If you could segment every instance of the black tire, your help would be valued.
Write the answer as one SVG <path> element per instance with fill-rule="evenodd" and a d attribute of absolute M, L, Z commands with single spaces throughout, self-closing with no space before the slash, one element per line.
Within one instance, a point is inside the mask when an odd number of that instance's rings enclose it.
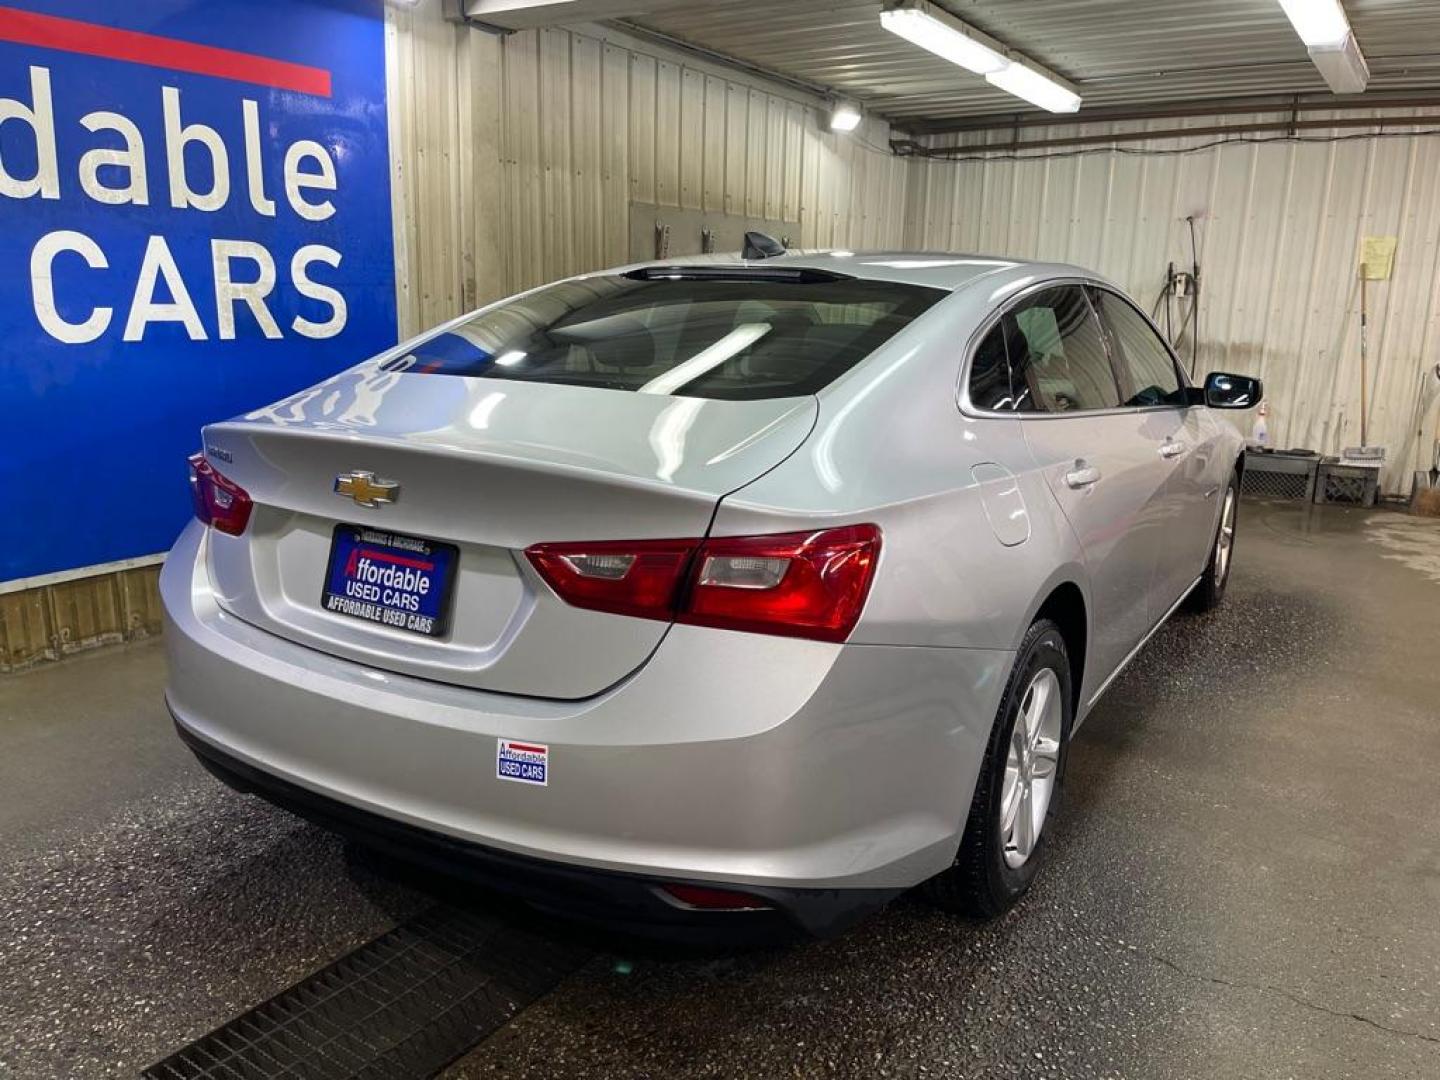
<path fill-rule="evenodd" d="M 1204 613 L 1215 609 L 1222 601 L 1233 565 L 1234 543 L 1238 534 L 1239 480 L 1237 473 L 1232 473 L 1221 502 L 1220 514 L 1205 571 L 1187 599 L 1187 608 L 1194 613 Z M 1229 522 L 1229 556 L 1222 562 L 1220 558 L 1222 534 L 1226 526 L 1226 506 L 1231 507 Z"/>
<path fill-rule="evenodd" d="M 1022 642 L 1002 698 L 973 796 L 964 833 L 954 864 L 921 886 L 922 894 L 935 905 L 949 911 L 982 918 L 995 917 L 1013 906 L 1029 887 L 1039 869 L 1050 827 L 1059 805 L 1073 715 L 1070 665 L 1065 641 L 1056 623 L 1042 618 L 1032 625 Z M 1012 867 L 1006 862 L 1001 827 L 1001 798 L 1007 750 L 1026 692 L 1042 667 L 1053 669 L 1061 690 L 1061 726 L 1054 790 L 1036 845 L 1022 866 Z"/>

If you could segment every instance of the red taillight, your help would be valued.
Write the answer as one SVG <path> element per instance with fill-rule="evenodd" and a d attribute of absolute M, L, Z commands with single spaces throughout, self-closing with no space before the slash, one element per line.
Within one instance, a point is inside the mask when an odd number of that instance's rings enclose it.
<path fill-rule="evenodd" d="M 685 907 L 697 909 L 739 911 L 770 909 L 773 905 L 761 898 L 737 891 L 689 884 L 668 883 L 660 886 L 661 890 Z"/>
<path fill-rule="evenodd" d="M 527 556 L 559 596 L 575 606 L 615 613 L 728 629 L 839 641 L 847 639 L 860 615 L 872 580 L 880 546 L 880 530 L 874 525 L 858 525 L 814 532 L 692 540 L 545 544 L 528 549 Z"/>
<path fill-rule="evenodd" d="M 242 488 L 217 471 L 200 452 L 189 457 L 191 492 L 195 515 L 201 522 L 227 534 L 238 535 L 245 531 L 253 506 L 252 500 Z"/>
<path fill-rule="evenodd" d="M 845 641 L 858 620 L 870 586 L 880 547 L 880 532 L 875 525 L 858 525 L 816 532 L 707 540 L 700 552 L 688 601 L 678 621 L 701 625 L 766 633 L 777 633 L 836 641 Z"/>
<path fill-rule="evenodd" d="M 540 544 L 527 549 L 526 555 L 556 593 L 573 606 L 625 615 L 670 620 L 673 616 L 677 585 L 699 541 L 635 541 L 579 544 Z"/>

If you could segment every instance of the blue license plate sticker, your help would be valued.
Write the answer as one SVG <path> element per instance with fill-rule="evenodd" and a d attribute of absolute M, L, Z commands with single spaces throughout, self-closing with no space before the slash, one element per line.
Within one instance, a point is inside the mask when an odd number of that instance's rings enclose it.
<path fill-rule="evenodd" d="M 548 745 L 527 742 L 520 742 L 501 738 L 497 740 L 496 774 L 497 779 L 548 787 Z"/>
<path fill-rule="evenodd" d="M 326 611 L 436 638 L 447 632 L 459 551 L 455 545 L 364 527 L 343 524 L 335 526 L 321 602 Z"/>

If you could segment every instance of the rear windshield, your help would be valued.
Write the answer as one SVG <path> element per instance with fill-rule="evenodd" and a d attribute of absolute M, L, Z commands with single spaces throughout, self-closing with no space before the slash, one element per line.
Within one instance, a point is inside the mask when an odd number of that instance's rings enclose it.
<path fill-rule="evenodd" d="M 492 309 L 429 340 L 389 367 L 416 372 L 600 387 L 655 394 L 728 399 L 759 399 L 812 394 L 845 372 L 945 295 L 942 290 L 869 280 L 645 279 L 617 275 L 556 284 Z"/>

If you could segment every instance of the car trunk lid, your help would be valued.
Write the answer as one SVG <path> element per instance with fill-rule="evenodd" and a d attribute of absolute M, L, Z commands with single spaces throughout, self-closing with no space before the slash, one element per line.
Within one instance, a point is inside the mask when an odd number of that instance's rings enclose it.
<path fill-rule="evenodd" d="M 266 409 L 204 429 L 205 453 L 214 466 L 244 489 L 255 503 L 249 526 L 240 537 L 210 531 L 210 568 L 221 605 L 233 615 L 286 638 L 389 671 L 507 693 L 573 699 L 599 693 L 640 667 L 659 643 L 667 623 L 572 608 L 553 594 L 526 560 L 523 549 L 538 542 L 702 537 L 719 499 L 774 467 L 803 443 L 816 418 L 814 397 L 734 401 L 633 393 L 599 388 L 413 374 L 364 365 Z M 336 532 L 362 528 L 360 554 L 400 550 L 398 570 L 432 556 L 435 543 L 457 549 L 447 626 L 435 637 L 328 609 L 323 599 Z M 358 491 L 336 492 L 337 477 L 367 474 Z M 394 484 L 392 503 L 381 501 L 385 483 Z"/>

